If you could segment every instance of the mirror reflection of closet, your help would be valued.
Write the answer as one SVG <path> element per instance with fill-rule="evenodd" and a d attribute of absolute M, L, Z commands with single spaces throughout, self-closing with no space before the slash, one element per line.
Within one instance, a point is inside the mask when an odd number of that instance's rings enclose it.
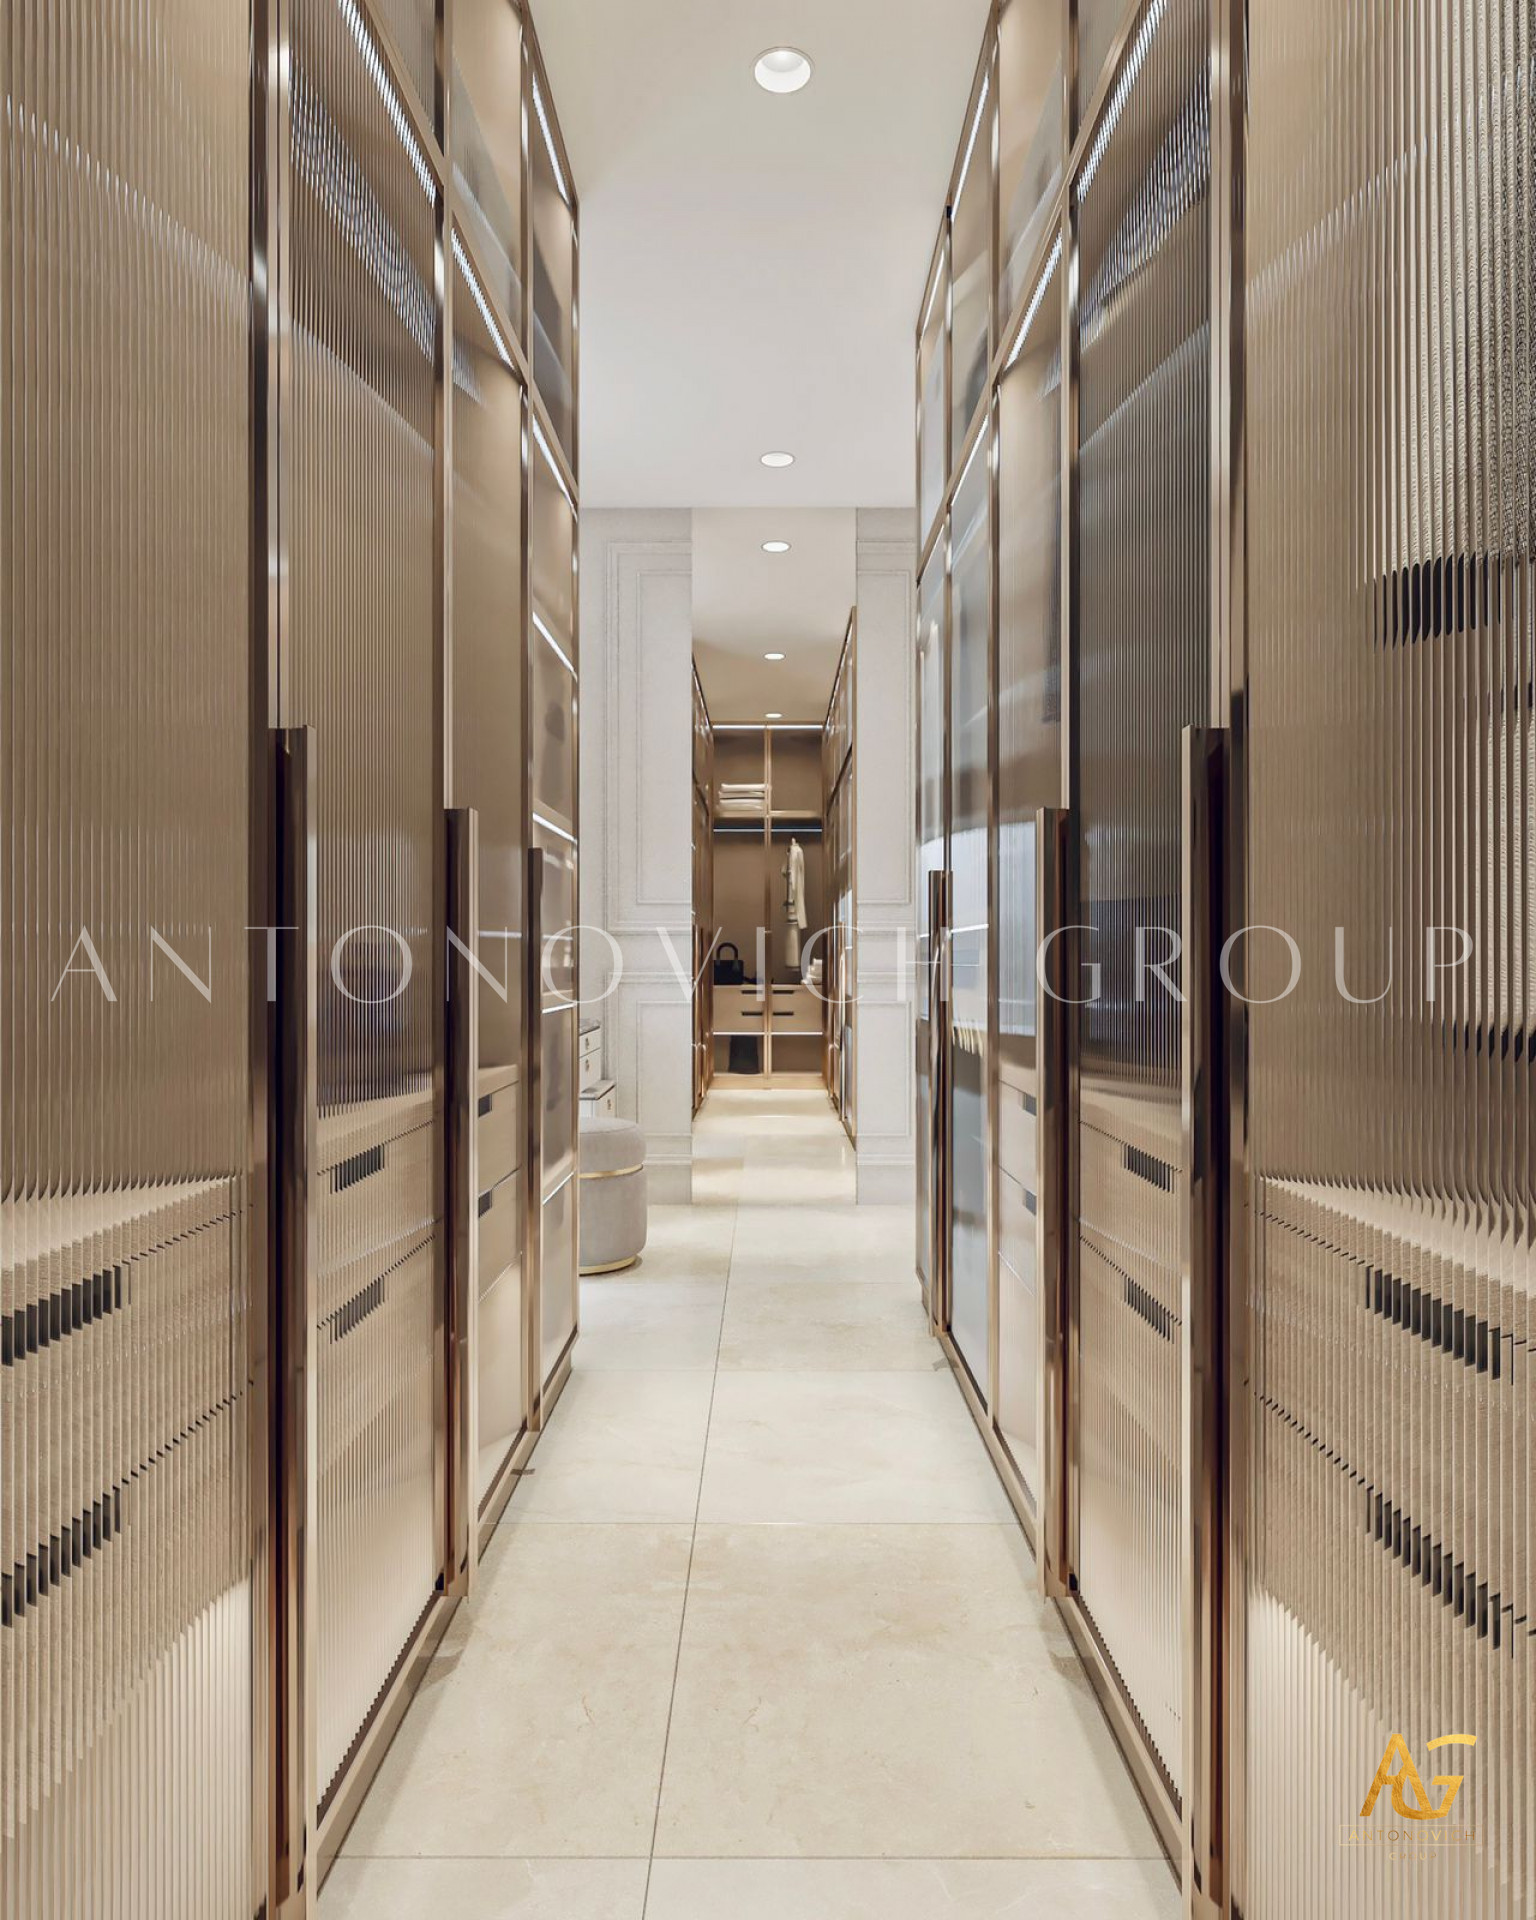
<path fill-rule="evenodd" d="M 763 983 L 766 961 L 762 939 L 764 888 L 763 838 L 767 795 L 764 729 L 717 728 L 714 761 L 712 894 L 715 928 L 713 1012 L 714 1073 L 759 1075 L 766 1072 Z"/>
<path fill-rule="evenodd" d="M 820 729 L 721 727 L 715 737 L 713 909 L 718 938 L 713 969 L 715 1073 L 748 1076 L 820 1075 L 824 1032 L 823 1005 L 815 986 L 825 940 L 817 937 L 827 922 Z"/>
<path fill-rule="evenodd" d="M 766 857 L 768 872 L 768 956 L 772 989 L 771 1020 L 771 1069 L 775 1076 L 821 1075 L 823 1065 L 824 1004 L 819 991 L 826 969 L 827 884 L 825 871 L 821 729 L 817 728 L 775 729 L 768 734 L 770 825 Z"/>
<path fill-rule="evenodd" d="M 733 1093 L 825 1090 L 851 1130 L 851 1097 L 837 1097 L 846 1073 L 848 1020 L 837 1020 L 838 982 L 851 980 L 851 906 L 833 886 L 829 797 L 848 755 L 841 734 L 834 752 L 828 730 L 835 710 L 845 731 L 852 708 L 837 693 L 848 682 L 852 609 L 857 595 L 857 517 L 853 509 L 780 506 L 693 509 L 691 515 L 691 624 L 696 706 L 694 940 L 709 956 L 706 984 L 694 993 L 695 1099 L 701 1102 L 718 1076 Z"/>

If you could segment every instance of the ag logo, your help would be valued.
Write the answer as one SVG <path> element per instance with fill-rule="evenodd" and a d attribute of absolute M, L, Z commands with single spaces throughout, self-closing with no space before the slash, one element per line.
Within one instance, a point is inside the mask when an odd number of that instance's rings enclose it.
<path fill-rule="evenodd" d="M 1446 1790 L 1440 1806 L 1432 1806 L 1411 1754 L 1402 1737 L 1394 1733 L 1389 1742 L 1361 1809 L 1361 1818 L 1370 1817 L 1383 1787 L 1390 1787 L 1393 1810 L 1399 1818 L 1417 1821 L 1438 1820 L 1448 1815 L 1465 1776 L 1438 1774 L 1433 1777 L 1432 1785 Z M 1450 1734 L 1428 1741 L 1429 1751 L 1451 1745 L 1475 1747 L 1476 1735 Z"/>

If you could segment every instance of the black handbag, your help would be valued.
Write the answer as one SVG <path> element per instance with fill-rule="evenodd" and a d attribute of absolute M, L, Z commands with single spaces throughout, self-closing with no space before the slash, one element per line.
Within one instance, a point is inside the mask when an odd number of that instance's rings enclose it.
<path fill-rule="evenodd" d="M 736 943 L 726 942 L 718 948 L 714 964 L 714 982 L 719 985 L 740 986 L 745 982 L 745 968 Z"/>

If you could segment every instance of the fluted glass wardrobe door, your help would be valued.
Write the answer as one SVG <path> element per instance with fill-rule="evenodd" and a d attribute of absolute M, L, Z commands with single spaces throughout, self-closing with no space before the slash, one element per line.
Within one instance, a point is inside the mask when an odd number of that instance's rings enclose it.
<path fill-rule="evenodd" d="M 998 397 L 998 827 L 997 868 L 999 1080 L 998 1107 L 998 1428 L 1032 1497 L 1039 1492 L 1038 1392 L 1041 1276 L 1037 1272 L 1040 1094 L 1036 980 L 1038 943 L 1052 929 L 1036 927 L 1037 812 L 1063 804 L 1061 664 L 1062 600 L 1062 321 L 1059 250 L 1052 250 L 1034 286 Z"/>
<path fill-rule="evenodd" d="M 568 458 L 574 463 L 576 403 L 576 231 L 571 186 L 561 158 L 544 101 L 542 80 L 535 69 L 529 82 L 534 112 L 530 129 L 531 335 L 530 353 L 534 382 Z"/>
<path fill-rule="evenodd" d="M 283 724 L 312 727 L 317 789 L 318 1186 L 316 1207 L 318 1783 L 323 1801 L 433 1595 L 441 1562 L 435 1520 L 434 1419 L 442 1270 L 442 951 L 433 929 L 443 838 L 435 529 L 435 210 L 424 159 L 346 0 L 313 0 L 292 10 L 292 370 L 283 392 L 292 484 L 286 504 L 291 620 L 279 676 Z"/>
<path fill-rule="evenodd" d="M 951 274 L 950 459 L 957 462 L 986 388 L 990 348 L 993 281 L 991 152 L 994 102 L 989 80 L 977 105 L 956 188 L 950 235 Z"/>
<path fill-rule="evenodd" d="M 933 529 L 944 500 L 948 476 L 948 229 L 941 241 L 925 304 L 918 350 L 919 541 L 925 544 Z"/>
<path fill-rule="evenodd" d="M 483 1498 L 527 1421 L 523 1299 L 524 1129 L 522 1117 L 524 805 L 522 759 L 506 745 L 521 738 L 523 696 L 522 597 L 522 387 L 469 269 L 461 265 L 455 277 L 454 352 L 452 673 L 453 805 L 477 810 L 480 914 L 475 929 L 456 928 L 497 982 L 480 979 L 474 1115 L 479 1216 L 477 1371 L 479 1494 Z"/>
<path fill-rule="evenodd" d="M 990 996 L 990 760 L 991 626 L 990 437 L 984 433 L 957 488 L 951 519 L 952 631 L 949 682 L 949 807 L 951 891 L 949 968 L 950 1333 L 980 1392 L 989 1397 L 990 1285 L 990 1149 L 988 1099 Z"/>
<path fill-rule="evenodd" d="M 1077 758 L 1073 816 L 1085 956 L 1101 965 L 1097 998 L 1076 1010 L 1078 1070 L 1075 1392 L 1078 1428 L 1079 1591 L 1086 1609 L 1176 1794 L 1182 1761 L 1183 1666 L 1181 1393 L 1185 1334 L 1180 1286 L 1190 1192 L 1182 1123 L 1181 1005 L 1170 987 L 1138 970 L 1138 956 L 1169 965 L 1182 935 L 1183 730 L 1209 720 L 1209 11 L 1203 0 L 1169 0 L 1149 21 L 1078 188 L 1081 244 Z"/>
<path fill-rule="evenodd" d="M 920 583 L 917 674 L 919 722 L 919 766 L 917 836 L 917 909 L 918 913 L 916 1078 L 917 1094 L 917 1261 L 925 1292 L 934 1285 L 932 1234 L 934 1229 L 936 1168 L 932 1152 L 934 1090 L 931 1075 L 936 1010 L 931 989 L 933 934 L 929 919 L 930 877 L 945 868 L 945 612 L 947 577 L 944 543 L 941 539 Z"/>
<path fill-rule="evenodd" d="M 521 24 L 512 0 L 456 0 L 452 15 L 455 40 L 453 145 L 455 184 L 459 194 L 459 208 L 493 297 L 516 332 L 522 327 L 522 151 Z"/>
<path fill-rule="evenodd" d="M 530 810 L 533 846 L 543 852 L 542 951 L 528 960 L 539 967 L 541 1196 L 540 1379 L 547 1380 L 567 1347 L 576 1325 L 577 1031 L 575 925 L 577 920 L 576 749 L 575 510 L 549 445 L 535 423 L 530 468 L 532 603 L 530 609 Z"/>
<path fill-rule="evenodd" d="M 998 21 L 998 176 L 999 210 L 998 314 L 1000 327 L 1006 325 L 1025 289 L 1025 281 L 1063 169 L 1062 0 L 1006 0 Z"/>

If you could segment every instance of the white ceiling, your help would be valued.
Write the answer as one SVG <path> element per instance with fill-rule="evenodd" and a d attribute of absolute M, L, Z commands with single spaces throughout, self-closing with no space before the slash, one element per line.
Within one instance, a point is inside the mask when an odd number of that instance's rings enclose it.
<path fill-rule="evenodd" d="M 780 711 L 786 724 L 823 721 L 855 591 L 856 535 L 854 509 L 697 510 L 693 517 L 693 609 L 694 655 L 714 723 L 761 723 L 769 711 Z M 792 551 L 781 556 L 763 553 L 763 540 L 788 539 Z M 763 657 L 768 650 L 784 651 L 786 660 L 770 664 Z"/>
<path fill-rule="evenodd" d="M 534 0 L 534 13 L 581 199 L 582 503 L 607 507 L 910 506 L 914 495 L 912 333 L 988 9 L 987 0 Z M 774 44 L 798 45 L 814 61 L 814 79 L 800 94 L 773 97 L 753 82 L 754 59 Z M 781 447 L 797 455 L 793 469 L 762 469 L 759 454 Z"/>

